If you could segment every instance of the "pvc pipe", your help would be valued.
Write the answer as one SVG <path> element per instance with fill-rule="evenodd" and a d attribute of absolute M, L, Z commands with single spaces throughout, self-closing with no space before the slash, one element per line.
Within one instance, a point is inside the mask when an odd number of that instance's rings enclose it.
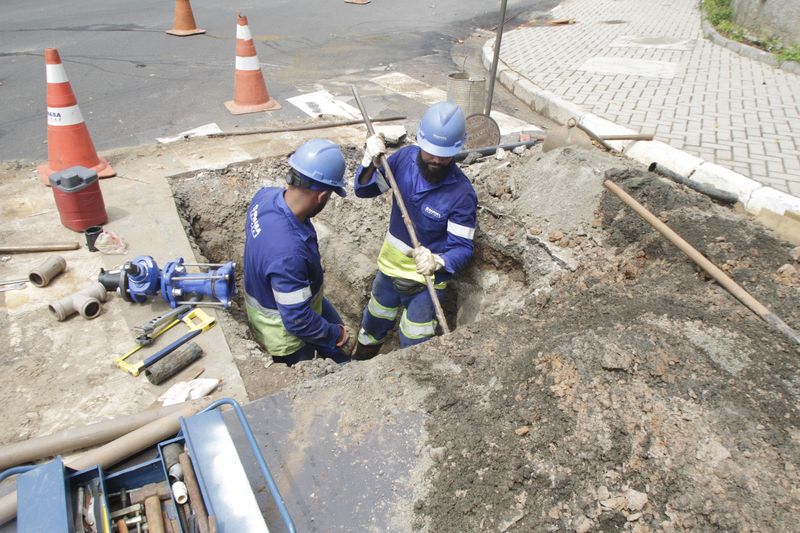
<path fill-rule="evenodd" d="M 60 322 L 77 312 L 86 319 L 94 319 L 99 315 L 102 310 L 102 304 L 107 298 L 107 292 L 104 286 L 98 282 L 94 282 L 93 284 L 79 292 L 52 303 L 49 305 L 49 309 Z"/>
<path fill-rule="evenodd" d="M 66 269 L 66 262 L 63 257 L 55 255 L 51 255 L 43 262 L 34 268 L 29 273 L 28 278 L 31 283 L 40 288 L 46 286 L 57 276 Z"/>
<path fill-rule="evenodd" d="M 13 443 L 0 447 L 0 469 L 3 469 L 57 455 L 106 443 L 139 428 L 148 423 L 181 410 L 187 404 L 177 404 L 171 406 L 148 410 L 80 427 L 70 429 L 49 435 Z M 201 406 L 208 403 L 200 400 L 190 402 L 194 405 Z"/>
<path fill-rule="evenodd" d="M 64 464 L 75 470 L 83 470 L 95 465 L 107 469 L 123 460 L 136 454 L 176 434 L 180 428 L 179 417 L 188 417 L 197 413 L 207 402 L 200 403 L 180 404 L 182 408 L 169 415 L 149 423 L 101 447 L 83 454 Z M 16 517 L 17 501 L 17 494 L 16 490 L 0 499 L 0 526 Z"/>
<path fill-rule="evenodd" d="M 182 481 L 176 481 L 171 485 L 174 500 L 179 504 L 185 504 L 189 499 L 187 487 Z"/>

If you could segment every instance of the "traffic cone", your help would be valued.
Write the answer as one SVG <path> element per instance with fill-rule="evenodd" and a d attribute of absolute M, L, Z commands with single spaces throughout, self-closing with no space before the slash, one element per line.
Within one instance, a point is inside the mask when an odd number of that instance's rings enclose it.
<path fill-rule="evenodd" d="M 251 33 L 248 26 L 247 18 L 238 13 L 234 88 L 234 100 L 223 103 L 232 114 L 242 114 L 281 109 L 281 105 L 269 95 L 259 63 Z"/>
<path fill-rule="evenodd" d="M 87 127 L 84 121 L 58 52 L 55 48 L 46 48 L 45 52 L 47 91 L 48 162 L 37 167 L 42 182 L 49 186 L 49 176 L 54 172 L 77 166 L 87 167 L 95 171 L 99 177 L 104 178 L 115 176 L 115 171 L 106 160 L 98 156 Z"/>
<path fill-rule="evenodd" d="M 206 30 L 197 28 L 189 0 L 176 0 L 174 18 L 173 28 L 165 31 L 168 34 L 178 36 L 188 36 L 206 33 Z"/>

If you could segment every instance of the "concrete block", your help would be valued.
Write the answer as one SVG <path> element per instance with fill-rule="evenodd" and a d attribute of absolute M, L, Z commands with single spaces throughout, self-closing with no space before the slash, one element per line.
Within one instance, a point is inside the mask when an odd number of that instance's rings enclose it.
<path fill-rule="evenodd" d="M 693 182 L 712 186 L 716 188 L 736 195 L 740 202 L 745 205 L 750 199 L 753 192 L 763 187 L 760 183 L 729 169 L 713 163 L 705 162 L 698 167 L 691 176 L 690 181 Z"/>
<path fill-rule="evenodd" d="M 667 144 L 657 141 L 641 141 L 630 144 L 632 145 L 625 150 L 625 155 L 648 166 L 654 162 L 681 176 L 688 178 L 704 161 L 699 158 L 677 149 Z"/>
<path fill-rule="evenodd" d="M 754 214 L 758 214 L 762 209 L 766 209 L 778 215 L 785 215 L 788 211 L 800 217 L 800 198 L 777 190 L 770 187 L 763 187 L 753 192 L 749 200 L 745 205 L 746 210 Z"/>

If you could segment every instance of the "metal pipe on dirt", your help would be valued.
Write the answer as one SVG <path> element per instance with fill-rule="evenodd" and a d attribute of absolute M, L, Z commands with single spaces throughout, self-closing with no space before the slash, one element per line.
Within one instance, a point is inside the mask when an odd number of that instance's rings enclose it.
<path fill-rule="evenodd" d="M 477 153 L 483 156 L 494 154 L 499 148 L 506 150 L 512 150 L 515 148 L 522 146 L 528 148 L 541 143 L 541 139 L 535 139 L 529 141 L 509 143 L 483 147 L 462 151 L 453 156 L 456 161 L 462 161 L 471 153 Z"/>
<path fill-rule="evenodd" d="M 289 126 L 282 128 L 276 128 L 253 130 L 238 132 L 231 132 L 213 133 L 206 136 L 209 138 L 214 138 L 274 133 L 279 133 L 295 131 L 301 131 L 332 128 L 361 124 L 363 120 L 350 120 L 343 121 L 303 125 Z M 372 119 L 373 122 L 383 122 L 403 120 L 407 118 L 405 115 L 399 116 L 377 117 Z"/>
<path fill-rule="evenodd" d="M 0 245 L 0 254 L 27 253 L 32 253 L 48 251 L 62 251 L 75 250 L 79 248 L 79 243 L 75 242 L 70 243 L 37 244 L 14 246 L 16 245 Z"/>
<path fill-rule="evenodd" d="M 395 200 L 401 212 L 402 218 L 411 239 L 414 248 L 418 248 L 420 244 L 413 225 L 398 187 L 392 171 L 384 154 L 380 156 L 381 164 L 386 177 L 388 179 L 392 189 Z M 424 276 L 427 288 L 432 301 L 437 318 L 445 334 L 450 333 L 444 314 L 435 289 L 432 276 Z M 369 135 L 373 135 L 374 131 L 369 116 L 366 111 L 355 86 L 351 85 L 352 91 L 368 131 Z"/>
<path fill-rule="evenodd" d="M 800 345 L 800 335 L 729 277 L 725 273 L 638 202 L 617 185 L 608 179 L 602 184 L 616 195 L 646 221 L 683 252 L 736 298 L 766 322 L 774 329 L 796 343 Z"/>
<path fill-rule="evenodd" d="M 501 0 L 501 7 L 499 23 L 498 22 L 496 37 L 494 45 L 494 52 L 491 70 L 489 88 L 483 115 L 489 116 L 490 114 L 492 103 L 498 63 L 502 36 L 505 21 L 505 17 L 507 4 L 507 0 Z"/>
<path fill-rule="evenodd" d="M 582 124 L 574 118 L 570 118 L 567 123 L 567 127 L 577 127 L 598 143 L 604 148 L 609 151 L 614 151 L 613 147 L 612 147 L 602 138 L 590 129 Z"/>

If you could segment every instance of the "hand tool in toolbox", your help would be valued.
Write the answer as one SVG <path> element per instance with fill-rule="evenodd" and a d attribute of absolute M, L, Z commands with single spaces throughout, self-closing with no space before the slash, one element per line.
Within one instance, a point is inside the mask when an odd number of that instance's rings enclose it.
<path fill-rule="evenodd" d="M 145 369 L 162 359 L 187 342 L 215 325 L 216 321 L 215 319 L 200 309 L 193 309 L 179 320 L 187 324 L 189 332 L 159 351 L 136 363 L 128 363 L 126 359 L 141 348 L 141 345 L 114 361 L 118 367 L 134 376 L 138 376 Z"/>

